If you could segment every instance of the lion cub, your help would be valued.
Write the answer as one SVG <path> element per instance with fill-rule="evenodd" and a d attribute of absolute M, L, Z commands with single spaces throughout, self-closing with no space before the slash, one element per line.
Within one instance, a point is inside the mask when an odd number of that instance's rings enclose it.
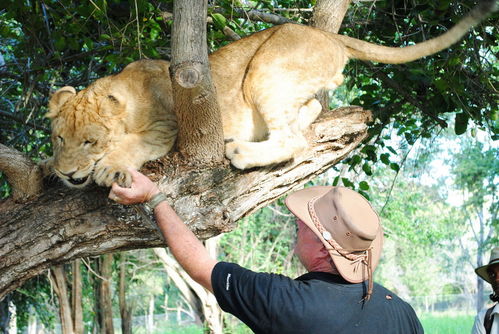
<path fill-rule="evenodd" d="M 176 119 L 172 111 L 173 105 L 171 94 L 171 85 L 168 79 L 168 63 L 160 61 L 140 61 L 129 64 L 121 73 L 99 79 L 85 89 L 77 93 L 73 87 L 65 86 L 54 93 L 49 102 L 49 111 L 46 116 L 51 119 L 52 130 L 53 156 L 47 163 L 64 183 L 72 187 L 83 187 L 93 181 L 102 186 L 109 186 L 115 181 L 124 186 L 131 185 L 131 177 L 126 167 L 139 168 L 147 161 L 157 159 L 170 151 L 176 139 L 177 129 Z"/>
<path fill-rule="evenodd" d="M 433 54 L 457 42 L 468 30 L 495 9 L 495 1 L 484 1 L 448 32 L 436 38 L 403 48 L 382 46 L 296 24 L 286 24 L 261 31 L 224 47 L 212 54 L 209 59 L 222 117 L 224 136 L 226 140 L 226 156 L 236 168 L 244 169 L 278 163 L 291 159 L 308 146 L 303 132 L 319 115 L 321 106 L 314 96 L 321 89 L 334 89 L 343 82 L 342 70 L 349 59 L 359 59 L 387 63 L 403 63 Z M 53 170 L 68 186 L 83 187 L 93 179 L 98 185 L 109 186 L 115 181 L 126 186 L 130 184 L 130 176 L 125 167 L 138 168 L 146 161 L 155 159 L 165 154 L 172 148 L 177 132 L 175 117 L 172 107 L 172 90 L 168 71 L 169 63 L 161 60 L 141 60 L 130 64 L 119 74 L 103 78 L 78 93 L 71 87 L 64 87 L 54 93 L 50 100 L 48 117 L 52 119 L 52 139 L 54 147 Z"/>

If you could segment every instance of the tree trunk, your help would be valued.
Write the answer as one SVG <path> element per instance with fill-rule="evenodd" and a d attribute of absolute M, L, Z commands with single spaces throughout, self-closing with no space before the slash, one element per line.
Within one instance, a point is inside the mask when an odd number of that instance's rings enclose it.
<path fill-rule="evenodd" d="M 65 271 L 63 265 L 58 265 L 53 267 L 50 271 L 50 276 L 53 286 L 53 288 L 57 296 L 59 304 L 59 312 L 62 331 L 63 334 L 73 334 L 73 323 L 71 315 L 71 307 L 69 303 L 69 297 L 67 289 L 67 283 Z"/>
<path fill-rule="evenodd" d="M 255 168 L 248 171 L 239 171 L 227 165 L 214 168 L 187 169 L 167 157 L 146 165 L 142 171 L 157 180 L 161 179 L 158 185 L 167 196 L 170 203 L 198 237 L 205 239 L 234 229 L 237 220 L 293 190 L 297 189 L 341 160 L 367 136 L 367 123 L 371 118 L 371 113 L 359 107 L 345 107 L 326 113 L 312 125 L 306 135 L 310 148 L 292 161 L 262 168 Z M 53 265 L 81 257 L 94 256 L 113 251 L 164 246 L 161 238 L 151 226 L 141 223 L 139 217 L 132 207 L 122 206 L 107 199 L 108 189 L 93 187 L 80 191 L 52 184 L 35 200 L 25 203 L 16 203 L 11 198 L 0 202 L 0 299 L 27 280 Z"/>
<path fill-rule="evenodd" d="M 316 4 L 315 4 L 310 25 L 333 33 L 338 33 L 347 10 L 350 4 L 351 0 L 317 0 Z M 329 91 L 324 89 L 316 94 L 316 97 L 321 104 L 323 111 L 329 110 Z"/>
<path fill-rule="evenodd" d="M 92 327 L 92 333 L 95 334 L 101 333 L 102 313 L 102 309 L 100 293 L 101 289 L 102 280 L 96 275 L 90 275 L 89 280 L 92 286 L 94 294 L 94 315 Z M 90 265 L 92 269 L 93 273 L 100 273 L 100 258 L 96 258 L 94 259 L 90 259 Z"/>
<path fill-rule="evenodd" d="M 154 248 L 155 253 L 161 261 L 168 275 L 194 310 L 196 311 L 200 319 L 205 322 L 205 324 L 210 333 L 217 334 L 223 334 L 223 320 L 222 311 L 213 294 L 212 294 L 190 277 L 164 248 Z M 206 242 L 212 244 L 214 241 L 210 239 Z M 212 245 L 208 248 L 214 249 Z"/>
<path fill-rule="evenodd" d="M 72 292 L 71 296 L 72 300 L 72 317 L 74 333 L 77 334 L 83 334 L 84 330 L 83 318 L 82 301 L 82 288 L 81 265 L 81 259 L 77 259 L 73 261 L 72 268 L 73 277 L 72 284 Z"/>
<path fill-rule="evenodd" d="M 1 301 L 0 302 L 0 334 L 8 334 L 9 332 L 9 327 L 10 323 L 11 315 L 9 308 L 10 298 L 11 300 L 10 295 L 8 295 Z"/>
<path fill-rule="evenodd" d="M 120 266 L 119 291 L 119 305 L 121 318 L 121 322 L 122 334 L 132 334 L 132 326 L 131 307 L 127 304 L 126 295 L 126 262 L 127 258 L 126 253 L 121 253 Z"/>
<path fill-rule="evenodd" d="M 102 313 L 101 324 L 101 334 L 114 334 L 112 304 L 111 289 L 113 254 L 106 254 L 101 257 L 101 263 L 100 272 L 102 279 L 100 287 L 100 297 L 101 309 Z"/>
<path fill-rule="evenodd" d="M 221 117 L 214 87 L 209 69 L 207 44 L 206 39 L 206 26 L 207 0 L 175 0 L 174 4 L 172 38 L 172 58 L 170 69 L 172 84 L 174 107 L 176 113 L 179 132 L 177 139 L 179 150 L 183 157 L 191 164 L 196 166 L 222 163 L 224 156 L 224 143 Z"/>
<path fill-rule="evenodd" d="M 347 10 L 350 4 L 351 0 L 317 0 L 317 1 L 314 7 L 313 14 L 311 21 L 311 26 L 317 27 L 324 30 L 335 33 L 338 33 Z"/>

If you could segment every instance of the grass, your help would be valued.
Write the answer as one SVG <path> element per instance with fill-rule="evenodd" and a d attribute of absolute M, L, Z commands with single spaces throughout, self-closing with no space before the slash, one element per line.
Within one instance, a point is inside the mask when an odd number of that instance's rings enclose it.
<path fill-rule="evenodd" d="M 419 318 L 424 328 L 425 334 L 465 334 L 470 333 L 474 320 L 474 315 L 455 313 L 428 313 L 419 315 Z M 172 333 L 175 334 L 203 334 L 203 328 L 195 325 L 180 326 L 176 326 L 166 322 L 161 322 L 156 324 L 154 334 Z M 247 334 L 252 333 L 251 330 L 242 324 L 239 324 L 226 330 L 225 333 L 236 334 Z M 137 328 L 133 331 L 138 334 L 145 334 L 146 332 L 144 328 Z"/>
<path fill-rule="evenodd" d="M 456 334 L 471 333 L 471 328 L 472 328 L 475 316 L 467 314 L 440 313 L 421 314 L 419 318 L 424 328 L 425 334 Z"/>

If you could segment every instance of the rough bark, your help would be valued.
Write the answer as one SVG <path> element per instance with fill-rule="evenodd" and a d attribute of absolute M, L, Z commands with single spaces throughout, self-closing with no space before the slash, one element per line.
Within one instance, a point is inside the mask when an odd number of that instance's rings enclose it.
<path fill-rule="evenodd" d="M 42 170 L 39 166 L 35 165 L 25 156 L 15 150 L 0 144 L 0 169 L 5 175 L 12 188 L 12 199 L 17 202 L 25 202 L 37 196 L 42 190 Z"/>
<path fill-rule="evenodd" d="M 83 334 L 84 330 L 83 318 L 82 299 L 82 287 L 81 264 L 81 259 L 75 259 L 72 264 L 72 276 L 71 311 L 72 318 L 73 324 L 73 330 L 75 334 Z"/>
<path fill-rule="evenodd" d="M 311 21 L 311 25 L 334 33 L 338 33 L 342 22 L 348 8 L 350 4 L 351 0 L 317 0 L 315 7 L 314 5 L 313 15 Z"/>
<path fill-rule="evenodd" d="M 67 289 L 67 283 L 65 271 L 63 265 L 58 265 L 51 268 L 50 272 L 50 276 L 53 288 L 57 296 L 59 304 L 59 311 L 62 333 L 65 334 L 73 334 L 73 321 L 71 315 L 71 307 L 69 301 L 69 297 Z"/>
<path fill-rule="evenodd" d="M 213 334 L 223 334 L 223 322 L 222 311 L 215 298 L 211 293 L 191 278 L 172 256 L 169 255 L 164 248 L 155 248 L 154 251 L 160 260 L 169 276 L 193 309 L 195 309 L 198 314 L 199 318 L 203 320 L 208 331 Z M 206 241 L 208 243 L 214 239 L 210 239 Z M 215 247 L 212 244 L 210 248 Z"/>
<path fill-rule="evenodd" d="M 177 118 L 179 132 L 177 139 L 179 150 L 183 157 L 192 164 L 198 166 L 203 165 L 218 164 L 223 161 L 224 153 L 224 147 L 221 117 L 214 87 L 209 69 L 208 52 L 206 38 L 206 23 L 207 1 L 177 0 L 174 3 L 172 38 L 172 59 L 170 67 L 170 73 L 172 84 L 174 107 Z"/>
<path fill-rule="evenodd" d="M 102 314 L 101 315 L 101 334 L 114 334 L 113 317 L 112 306 L 111 287 L 113 254 L 104 254 L 101 258 L 100 272 L 102 280 L 100 287 L 100 301 Z"/>
<path fill-rule="evenodd" d="M 168 197 L 173 207 L 199 238 L 205 239 L 233 229 L 237 220 L 293 190 L 297 189 L 341 160 L 367 136 L 367 122 L 371 117 L 371 113 L 359 107 L 345 107 L 326 113 L 312 125 L 307 134 L 310 148 L 295 160 L 277 165 L 240 172 L 227 164 L 213 168 L 189 169 L 177 163 L 175 157 L 167 157 L 146 165 L 142 171 L 158 182 L 160 188 Z M 63 263 L 79 257 L 92 256 L 122 250 L 163 246 L 162 239 L 152 227 L 142 223 L 133 208 L 120 205 L 107 199 L 108 189 L 94 187 L 79 191 L 67 188 L 59 184 L 52 184 L 36 199 L 24 204 L 8 199 L 0 202 L 0 294 L 0 300 L 9 292 L 22 285 L 26 280 L 59 263 Z"/>
<path fill-rule="evenodd" d="M 121 318 L 121 322 L 122 334 L 132 334 L 132 313 L 130 305 L 127 303 L 126 294 L 126 289 L 127 285 L 126 283 L 127 279 L 126 270 L 126 262 L 127 258 L 126 253 L 121 253 L 119 275 L 119 306 Z"/>

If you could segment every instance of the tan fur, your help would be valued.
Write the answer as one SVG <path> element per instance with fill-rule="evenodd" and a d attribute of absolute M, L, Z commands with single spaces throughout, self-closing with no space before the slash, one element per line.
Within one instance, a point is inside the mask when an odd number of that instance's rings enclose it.
<path fill-rule="evenodd" d="M 87 88 L 77 93 L 72 87 L 64 87 L 54 93 L 50 100 L 48 117 L 52 119 L 52 138 L 54 154 L 52 160 L 48 163 L 59 177 L 68 185 L 74 187 L 83 187 L 93 180 L 99 185 L 110 186 L 114 180 L 123 185 L 130 185 L 132 179 L 126 167 L 139 168 L 144 162 L 158 158 L 166 154 L 173 146 L 177 131 L 176 121 L 172 111 L 172 103 L 171 94 L 164 94 L 172 90 L 168 76 L 168 64 L 161 61 L 139 61 L 130 64 L 119 74 L 100 79 Z"/>
<path fill-rule="evenodd" d="M 334 89 L 343 82 L 342 71 L 348 60 L 354 58 L 390 63 L 403 63 L 435 53 L 458 41 L 469 28 L 480 21 L 492 8 L 480 5 L 453 28 L 440 37 L 405 48 L 389 48 L 299 25 L 287 24 L 261 31 L 222 48 L 210 56 L 212 77 L 216 88 L 222 117 L 227 156 L 235 167 L 243 169 L 282 162 L 291 159 L 308 146 L 302 132 L 319 116 L 322 107 L 314 97 L 321 88 Z M 51 99 L 48 117 L 52 118 L 54 149 L 53 165 L 57 174 L 71 186 L 82 186 L 94 179 L 98 184 L 109 186 L 115 179 L 127 186 L 130 182 L 130 177 L 125 168 L 129 166 L 139 168 L 145 161 L 154 159 L 168 152 L 172 147 L 177 131 L 172 105 L 172 95 L 168 72 L 169 62 L 157 60 L 142 60 L 130 64 L 118 75 L 102 78 L 86 89 L 76 94 L 72 87 L 65 87 L 56 92 Z M 84 144 L 89 138 L 97 139 L 95 145 Z M 63 145 L 58 136 L 65 138 Z"/>

